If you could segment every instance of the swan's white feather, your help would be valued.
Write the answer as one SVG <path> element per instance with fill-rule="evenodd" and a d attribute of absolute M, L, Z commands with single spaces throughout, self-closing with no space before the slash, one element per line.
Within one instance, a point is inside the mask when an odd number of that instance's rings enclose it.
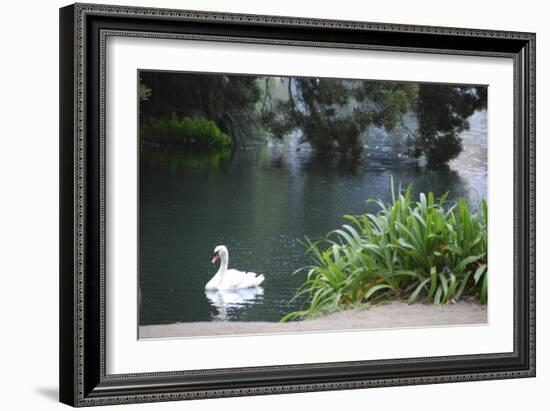
<path fill-rule="evenodd" d="M 215 251 L 221 259 L 220 268 L 214 277 L 206 284 L 205 289 L 208 290 L 225 290 L 250 288 L 259 286 L 265 279 L 263 275 L 258 275 L 253 272 L 246 272 L 234 269 L 227 269 L 229 258 L 229 254 L 227 248 L 224 246 L 217 246 Z"/>
<path fill-rule="evenodd" d="M 263 275 L 258 275 L 252 272 L 245 272 L 234 269 L 230 269 L 223 272 L 223 276 L 218 273 L 206 285 L 205 289 L 210 290 L 221 290 L 245 288 L 255 287 L 261 284 L 265 279 Z"/>

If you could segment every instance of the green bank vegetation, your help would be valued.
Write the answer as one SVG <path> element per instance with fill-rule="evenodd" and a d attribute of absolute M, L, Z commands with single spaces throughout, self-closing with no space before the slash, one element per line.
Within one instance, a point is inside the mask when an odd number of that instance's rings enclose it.
<path fill-rule="evenodd" d="M 187 116 L 179 117 L 173 112 L 170 117 L 163 117 L 156 119 L 152 119 L 148 125 L 142 128 L 142 138 L 145 143 L 149 142 L 153 142 L 154 144 L 167 145 L 174 147 L 187 147 L 191 146 L 205 151 L 222 149 L 231 146 L 232 140 L 230 136 L 220 130 L 214 122 L 203 118 L 195 118 Z"/>
<path fill-rule="evenodd" d="M 295 299 L 305 294 L 308 299 L 308 308 L 287 314 L 281 321 L 314 317 L 321 314 L 361 305 L 397 299 L 405 299 L 410 303 L 423 302 L 438 305 L 456 301 L 465 296 L 476 298 L 481 303 L 487 303 L 487 208 L 485 200 L 477 211 L 471 211 L 465 198 L 460 198 L 451 206 L 446 205 L 447 194 L 437 201 L 432 193 L 420 194 L 418 200 L 413 200 L 411 185 L 403 192 L 395 193 L 392 182 L 392 200 L 388 205 L 379 200 L 367 200 L 377 204 L 380 209 L 376 214 L 369 213 L 356 216 L 348 215 L 344 216 L 350 224 L 346 224 L 317 241 L 305 240 L 304 245 L 314 261 L 313 265 L 301 268 L 297 272 L 307 271 L 307 279 L 296 292 Z"/>

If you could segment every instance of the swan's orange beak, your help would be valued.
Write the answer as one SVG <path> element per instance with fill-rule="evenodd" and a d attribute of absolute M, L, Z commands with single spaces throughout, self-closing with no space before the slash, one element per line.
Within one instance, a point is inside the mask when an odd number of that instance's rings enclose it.
<path fill-rule="evenodd" d="M 213 264 L 219 259 L 219 255 L 218 254 L 214 254 L 211 259 L 211 263 Z"/>

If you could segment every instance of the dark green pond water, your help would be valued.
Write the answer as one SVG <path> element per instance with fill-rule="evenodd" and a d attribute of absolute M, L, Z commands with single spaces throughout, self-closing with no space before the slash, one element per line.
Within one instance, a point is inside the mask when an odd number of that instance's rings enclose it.
<path fill-rule="evenodd" d="M 399 156 L 389 147 L 368 147 L 361 159 L 351 162 L 343 158 L 314 156 L 306 149 L 298 149 L 294 144 L 257 146 L 248 149 L 208 156 L 162 150 L 152 147 L 144 148 L 140 162 L 140 319 L 141 325 L 211 320 L 276 321 L 289 312 L 301 308 L 305 301 L 289 302 L 303 279 L 302 275 L 290 276 L 296 269 L 308 264 L 310 260 L 297 240 L 322 235 L 344 223 L 342 215 L 376 211 L 375 206 L 364 204 L 367 198 L 390 199 L 390 177 L 397 184 L 413 184 L 415 193 L 433 190 L 438 196 L 449 190 L 452 199 L 465 194 L 475 206 L 487 193 L 487 150 L 485 113 L 476 113 L 471 120 L 471 129 L 463 134 L 464 152 L 446 168 L 431 170 Z M 229 248 L 229 267 L 264 274 L 266 279 L 261 289 L 229 293 L 205 293 L 204 286 L 218 269 L 209 262 L 214 247 L 221 244 Z"/>

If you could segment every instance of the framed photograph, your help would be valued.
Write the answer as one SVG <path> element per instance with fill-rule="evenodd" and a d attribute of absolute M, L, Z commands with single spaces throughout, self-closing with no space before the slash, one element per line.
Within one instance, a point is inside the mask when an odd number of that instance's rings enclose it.
<path fill-rule="evenodd" d="M 529 33 L 82 4 L 60 9 L 60 202 L 61 206 L 60 307 L 60 400 L 66 404 L 82 406 L 528 377 L 535 376 L 535 34 Z"/>

